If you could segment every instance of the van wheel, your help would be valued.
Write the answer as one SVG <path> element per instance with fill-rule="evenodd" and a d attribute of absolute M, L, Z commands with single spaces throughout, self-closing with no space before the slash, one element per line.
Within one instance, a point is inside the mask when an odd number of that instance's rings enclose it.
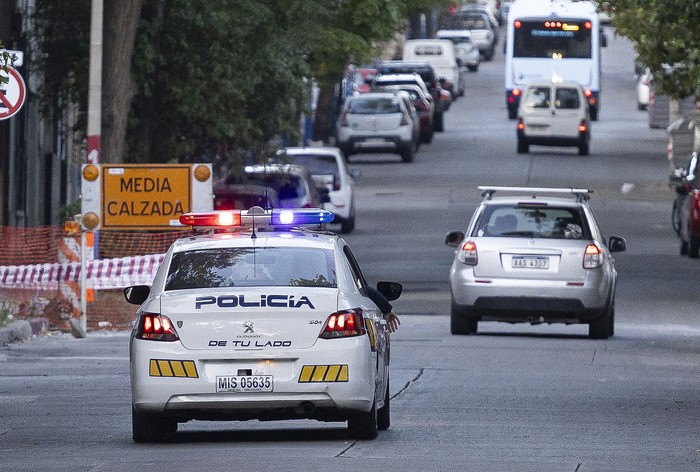
<path fill-rule="evenodd" d="M 518 139 L 517 144 L 517 151 L 519 154 L 528 153 L 529 151 L 529 144 L 522 139 Z"/>
<path fill-rule="evenodd" d="M 578 146 L 578 154 L 582 156 L 586 156 L 589 155 L 589 143 L 585 142 L 587 143 L 583 143 Z"/>

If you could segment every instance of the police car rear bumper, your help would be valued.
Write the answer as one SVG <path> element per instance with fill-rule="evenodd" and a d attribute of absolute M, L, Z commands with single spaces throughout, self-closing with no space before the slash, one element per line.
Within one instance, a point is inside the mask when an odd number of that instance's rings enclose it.
<path fill-rule="evenodd" d="M 131 370 L 132 404 L 137 411 L 144 413 L 166 413 L 192 419 L 211 415 L 216 419 L 247 419 L 278 416 L 282 418 L 304 418 L 346 416 L 352 412 L 371 410 L 375 394 L 376 353 L 372 353 L 366 336 L 343 339 L 318 340 L 317 345 L 324 344 L 320 349 L 286 350 L 283 355 L 265 356 L 264 351 L 187 351 L 179 342 L 163 343 L 133 339 L 131 347 Z M 273 392 L 216 393 L 217 376 L 237 375 L 240 369 L 250 369 L 254 375 L 273 375 Z M 196 368 L 196 377 L 154 376 L 149 367 L 152 359 L 167 360 L 171 363 L 193 361 Z M 305 366 L 347 366 L 347 381 L 339 375 L 301 379 Z"/>

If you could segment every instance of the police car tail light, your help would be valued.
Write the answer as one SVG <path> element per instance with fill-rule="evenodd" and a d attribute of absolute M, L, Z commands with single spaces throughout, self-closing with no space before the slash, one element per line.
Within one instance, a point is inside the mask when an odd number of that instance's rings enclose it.
<path fill-rule="evenodd" d="M 462 245 L 458 254 L 458 257 L 461 262 L 467 265 L 476 265 L 478 261 L 478 256 L 476 244 L 472 241 L 466 241 Z"/>
<path fill-rule="evenodd" d="M 163 315 L 150 313 L 145 313 L 140 316 L 137 332 L 135 336 L 138 339 L 161 341 L 176 341 L 180 339 L 172 323 L 168 317 Z"/>
<path fill-rule="evenodd" d="M 216 211 L 197 213 L 186 213 L 180 216 L 179 220 L 181 224 L 189 226 L 202 227 L 226 227 L 241 226 L 241 214 L 240 210 L 229 210 L 227 211 Z"/>
<path fill-rule="evenodd" d="M 359 336 L 366 334 L 366 330 L 361 308 L 359 308 L 336 312 L 330 315 L 327 320 L 323 328 L 319 337 L 325 339 Z"/>
<path fill-rule="evenodd" d="M 601 249 L 597 245 L 593 244 L 589 244 L 586 248 L 584 252 L 583 267 L 586 269 L 594 269 L 602 265 L 603 261 L 603 254 Z"/>

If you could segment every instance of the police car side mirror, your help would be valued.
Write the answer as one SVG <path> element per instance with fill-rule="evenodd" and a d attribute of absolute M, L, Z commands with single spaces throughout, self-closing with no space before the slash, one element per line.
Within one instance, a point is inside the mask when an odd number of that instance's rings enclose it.
<path fill-rule="evenodd" d="M 461 243 L 465 236 L 464 232 L 460 231 L 451 231 L 446 235 L 445 242 L 446 245 L 456 247 Z"/>
<path fill-rule="evenodd" d="M 139 285 L 135 286 L 131 286 L 124 289 L 124 294 L 126 301 L 132 304 L 140 305 L 145 302 L 148 297 L 150 293 L 150 287 L 145 285 Z"/>
<path fill-rule="evenodd" d="M 398 283 L 382 281 L 377 283 L 377 289 L 388 301 L 392 301 L 398 299 L 402 292 L 402 285 Z"/>
<path fill-rule="evenodd" d="M 626 241 L 624 238 L 617 236 L 611 236 L 609 240 L 608 247 L 611 252 L 621 252 L 626 250 Z"/>

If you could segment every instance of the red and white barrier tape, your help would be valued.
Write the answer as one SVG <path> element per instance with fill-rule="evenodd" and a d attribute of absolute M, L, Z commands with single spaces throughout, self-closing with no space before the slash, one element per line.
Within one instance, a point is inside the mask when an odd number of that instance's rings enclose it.
<path fill-rule="evenodd" d="M 151 285 L 156 271 L 164 259 L 164 254 L 153 254 L 149 255 L 95 260 L 91 261 L 87 267 L 86 283 L 96 290 L 113 289 L 122 288 L 134 285 Z M 0 266 L 0 288 L 56 290 L 61 282 L 80 282 L 81 262 L 65 262 L 61 263 L 8 266 Z"/>

